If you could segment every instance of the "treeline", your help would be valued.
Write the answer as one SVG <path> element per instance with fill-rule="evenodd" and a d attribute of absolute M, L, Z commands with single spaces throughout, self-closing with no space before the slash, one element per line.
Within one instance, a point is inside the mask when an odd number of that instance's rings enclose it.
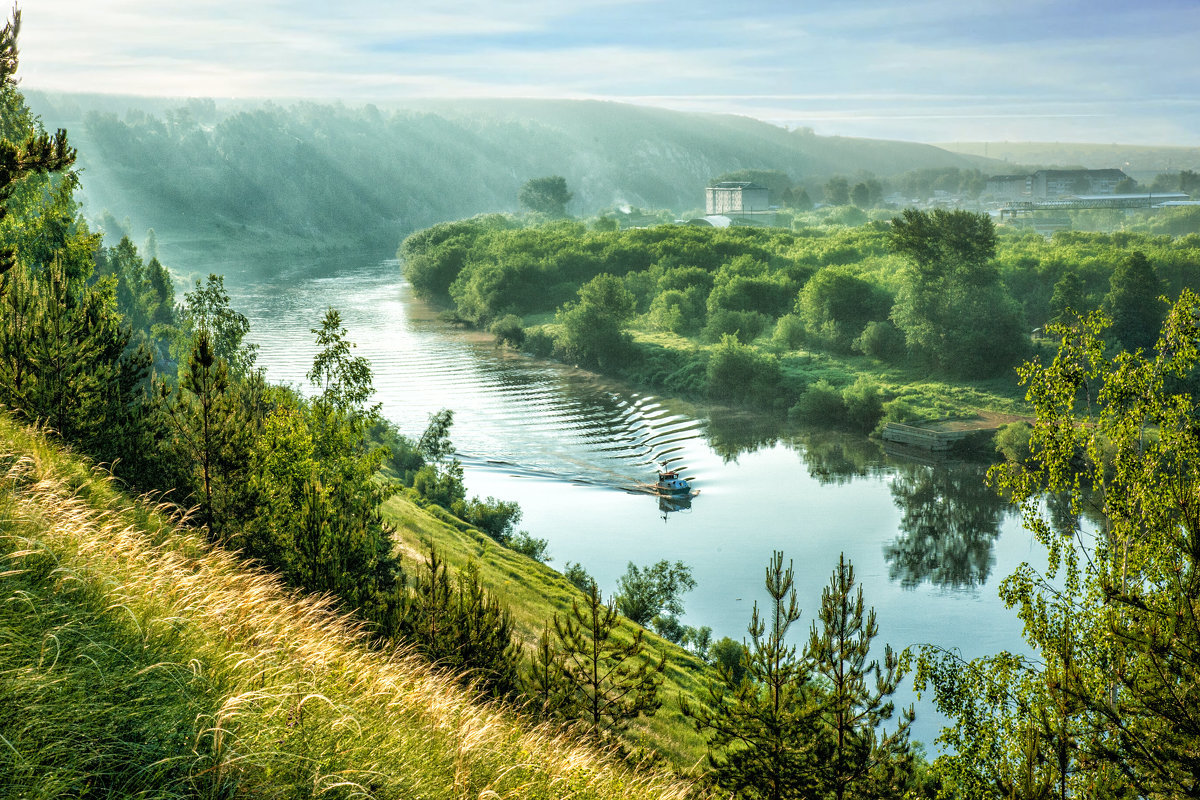
<path fill-rule="evenodd" d="M 1050 322 L 1102 308 L 1117 320 L 1108 338 L 1130 348 L 1149 345 L 1167 307 L 1157 297 L 1200 285 L 1200 238 L 1063 232 L 1050 239 L 996 228 L 986 216 L 963 212 L 908 210 L 893 220 L 851 228 L 775 229 L 668 226 L 622 231 L 596 230 L 568 221 L 528 227 L 500 214 L 441 224 L 409 236 L 398 250 L 405 274 L 420 297 L 452 308 L 459 319 L 492 330 L 501 341 L 681 393 L 782 411 L 870 430 L 879 420 L 885 400 L 869 381 L 808 379 L 800 365 L 811 351 L 867 356 L 881 367 L 900 367 L 959 380 L 1005 375 L 1030 354 L 1038 330 Z M 667 345 L 634 344 L 628 332 L 633 328 L 682 336 Z M 890 410 L 899 417 L 906 413 L 902 401 Z"/>

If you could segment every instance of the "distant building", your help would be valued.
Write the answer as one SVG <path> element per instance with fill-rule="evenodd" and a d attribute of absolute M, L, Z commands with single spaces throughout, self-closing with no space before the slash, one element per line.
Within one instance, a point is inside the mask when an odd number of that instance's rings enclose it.
<path fill-rule="evenodd" d="M 1031 176 L 1031 195 L 1034 200 L 1041 200 L 1084 195 L 1112 195 L 1120 182 L 1128 177 L 1124 172 L 1118 169 L 1102 169 L 1098 170 L 1039 170 Z"/>
<path fill-rule="evenodd" d="M 706 215 L 726 214 L 739 214 L 770 211 L 768 188 L 751 182 L 722 182 L 706 188 Z"/>
<path fill-rule="evenodd" d="M 1031 194 L 1033 179 L 1031 175 L 998 175 L 989 177 L 986 182 L 984 194 L 999 200 L 1017 200 L 1028 199 Z"/>
<path fill-rule="evenodd" d="M 748 224 L 771 225 L 774 221 L 774 212 L 769 205 L 769 192 L 767 188 L 752 182 L 737 182 L 732 181 L 718 183 L 706 188 L 705 209 L 706 216 L 727 216 L 734 220 L 734 224 Z"/>

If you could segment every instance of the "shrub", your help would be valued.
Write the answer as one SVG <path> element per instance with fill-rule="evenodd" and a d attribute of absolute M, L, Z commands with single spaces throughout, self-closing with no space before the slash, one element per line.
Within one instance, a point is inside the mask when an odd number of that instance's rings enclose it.
<path fill-rule="evenodd" d="M 497 344 L 505 344 L 517 348 L 522 346 L 526 338 L 521 319 L 514 314 L 507 314 L 492 323 L 487 330 L 496 336 Z"/>
<path fill-rule="evenodd" d="M 892 422 L 902 424 L 909 424 L 922 420 L 922 414 L 903 398 L 897 398 L 893 400 L 883 404 L 883 412 L 882 423 Z"/>
<path fill-rule="evenodd" d="M 789 411 L 789 418 L 808 424 L 828 424 L 837 425 L 846 422 L 846 407 L 843 401 L 842 393 L 826 380 L 822 379 L 808 387 L 796 403 Z"/>
<path fill-rule="evenodd" d="M 883 415 L 883 404 L 878 385 L 865 376 L 861 376 L 850 386 L 843 390 L 842 395 L 846 423 L 854 429 L 865 432 L 870 432 L 876 427 Z"/>
<path fill-rule="evenodd" d="M 553 354 L 555 346 L 555 340 L 552 334 L 543 327 L 536 327 L 524 331 L 524 349 L 532 355 L 543 358 L 547 358 Z"/>
<path fill-rule="evenodd" d="M 782 350 L 796 350 L 803 344 L 805 337 L 805 326 L 800 317 L 794 314 L 789 314 L 782 317 L 777 321 L 772 338 L 773 345 Z"/>
<path fill-rule="evenodd" d="M 738 341 L 744 344 L 756 339 L 770 325 L 770 318 L 760 312 L 752 311 L 737 311 L 722 309 L 709 313 L 708 322 L 703 331 L 704 337 L 710 341 L 718 341 L 723 337 L 731 334 L 736 336 Z"/>
<path fill-rule="evenodd" d="M 541 563 L 547 563 L 552 560 L 548 554 L 548 540 L 531 536 L 528 531 L 522 530 L 507 541 L 507 546 L 511 549 Z"/>
<path fill-rule="evenodd" d="M 500 543 L 507 544 L 517 523 L 521 520 L 522 513 L 519 504 L 513 501 L 502 501 L 490 496 L 483 500 L 475 496 L 465 503 L 458 503 L 453 510 L 455 515 L 487 534 Z"/>
<path fill-rule="evenodd" d="M 906 346 L 904 334 L 889 320 L 877 320 L 867 323 L 860 336 L 853 341 L 852 349 L 877 359 L 885 361 L 894 361 L 904 356 L 906 352 Z"/>
<path fill-rule="evenodd" d="M 712 399 L 734 402 L 748 402 L 765 407 L 772 407 L 777 396 L 781 378 L 781 371 L 778 360 L 772 355 L 760 352 L 740 342 L 733 335 L 726 335 L 711 353 L 706 370 L 707 392 Z"/>
<path fill-rule="evenodd" d="M 1019 421 L 1002 425 L 994 436 L 994 445 L 997 452 L 1003 455 L 1008 462 L 1020 464 L 1026 462 L 1031 456 L 1030 441 L 1033 429 L 1029 422 Z"/>

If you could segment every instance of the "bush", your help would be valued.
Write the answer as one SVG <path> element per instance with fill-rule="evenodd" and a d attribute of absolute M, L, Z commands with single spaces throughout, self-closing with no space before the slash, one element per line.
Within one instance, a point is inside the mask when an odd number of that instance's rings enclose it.
<path fill-rule="evenodd" d="M 413 487 L 424 501 L 450 510 L 458 503 L 462 503 L 465 496 L 465 490 L 462 480 L 462 468 L 457 462 L 453 462 L 443 470 L 438 470 L 434 465 L 426 464 L 417 471 L 413 481 Z"/>
<path fill-rule="evenodd" d="M 847 414 L 841 391 L 832 386 L 827 380 L 823 379 L 809 386 L 789 412 L 789 419 L 813 425 L 839 425 L 845 423 Z"/>
<path fill-rule="evenodd" d="M 597 585 L 595 580 L 578 562 L 567 562 L 564 566 L 562 574 L 567 580 L 577 588 L 586 593 L 591 593 Z"/>
<path fill-rule="evenodd" d="M 525 341 L 525 332 L 522 326 L 521 318 L 513 314 L 507 314 L 491 324 L 487 330 L 496 336 L 497 344 L 505 344 L 519 349 Z"/>
<path fill-rule="evenodd" d="M 736 311 L 725 309 L 709 312 L 708 321 L 703 332 L 705 339 L 715 342 L 727 335 L 735 335 L 738 341 L 744 344 L 756 339 L 770 325 L 771 319 L 758 311 Z"/>
<path fill-rule="evenodd" d="M 546 358 L 553 354 L 555 346 L 555 338 L 543 327 L 536 327 L 524 331 L 524 346 L 525 351 L 537 357 Z"/>
<path fill-rule="evenodd" d="M 531 536 L 528 531 L 522 530 L 507 541 L 507 546 L 511 549 L 541 563 L 547 563 L 552 560 L 548 554 L 548 540 Z"/>
<path fill-rule="evenodd" d="M 1004 456 L 1008 462 L 1020 464 L 1025 462 L 1031 457 L 1030 440 L 1033 429 L 1029 422 L 1020 421 L 1002 425 L 993 439 L 996 451 Z"/>
<path fill-rule="evenodd" d="M 731 335 L 726 335 L 711 353 L 706 370 L 706 380 L 707 392 L 713 399 L 732 402 L 748 402 L 764 407 L 772 407 L 777 397 L 782 375 L 777 357 L 764 353 L 739 342 Z"/>
<path fill-rule="evenodd" d="M 876 320 L 868 323 L 859 337 L 855 339 L 852 345 L 852 349 L 874 358 L 885 361 L 895 361 L 906 355 L 906 346 L 904 334 L 889 320 Z"/>
<path fill-rule="evenodd" d="M 741 643 L 729 637 L 724 637 L 708 647 L 708 656 L 710 661 L 717 666 L 728 679 L 730 685 L 735 686 L 740 684 L 746 670 L 747 648 Z"/>
<path fill-rule="evenodd" d="M 789 314 L 782 317 L 777 321 L 772 338 L 773 345 L 782 350 L 796 350 L 803 344 L 805 337 L 805 326 L 800 317 L 794 314 Z"/>
<path fill-rule="evenodd" d="M 516 525 L 521 520 L 522 512 L 518 503 L 509 501 L 502 501 L 490 496 L 483 500 L 475 496 L 465 503 L 458 503 L 453 510 L 456 515 L 502 544 L 507 544 Z"/>
<path fill-rule="evenodd" d="M 891 422 L 901 424 L 909 424 L 920 421 L 924 416 L 907 401 L 903 398 L 898 398 L 883 404 L 883 416 L 881 422 L 886 423 Z"/>
<path fill-rule="evenodd" d="M 877 426 L 883 414 L 883 404 L 878 385 L 865 376 L 861 376 L 850 386 L 843 390 L 842 395 L 846 423 L 857 431 L 870 432 Z"/>

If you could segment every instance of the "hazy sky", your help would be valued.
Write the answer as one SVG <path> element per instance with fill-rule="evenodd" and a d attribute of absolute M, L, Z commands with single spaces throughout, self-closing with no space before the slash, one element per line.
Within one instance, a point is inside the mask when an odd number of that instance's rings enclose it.
<path fill-rule="evenodd" d="M 1200 0 L 988 0 L 842 0 L 836 3 L 799 0 L 451 0 L 422 2 L 375 0 L 24 0 L 20 77 L 25 88 L 174 96 L 342 98 L 348 102 L 433 97 L 604 98 L 680 109 L 738 113 L 790 126 L 810 126 L 820 133 L 935 141 L 986 140 L 1046 140 L 1200 145 Z"/>

